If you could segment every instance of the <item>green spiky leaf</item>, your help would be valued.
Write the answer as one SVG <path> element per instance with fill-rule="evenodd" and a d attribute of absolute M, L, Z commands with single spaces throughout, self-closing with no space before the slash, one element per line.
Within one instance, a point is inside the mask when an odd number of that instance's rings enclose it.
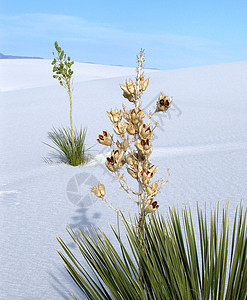
<path fill-rule="evenodd" d="M 199 231 L 195 225 L 190 208 L 183 208 L 181 215 L 173 208 L 169 210 L 169 214 L 166 219 L 162 216 L 150 215 L 149 221 L 143 224 L 144 240 L 142 240 L 136 228 L 128 223 L 123 216 L 128 244 L 124 243 L 119 232 L 112 228 L 116 240 L 113 244 L 104 233 L 97 229 L 75 232 L 69 227 L 67 231 L 83 257 L 80 261 L 75 256 L 61 238 L 57 238 L 65 254 L 59 252 L 69 273 L 87 299 L 170 299 L 186 299 L 198 300 L 203 299 L 242 300 L 246 299 L 247 291 L 247 228 L 246 219 L 247 209 L 243 210 L 242 204 L 239 210 L 236 209 L 232 234 L 229 235 L 227 208 L 222 210 L 222 219 L 219 224 L 219 207 L 211 211 L 211 218 L 208 224 L 206 216 L 198 206 L 197 209 L 197 219 Z M 116 252 L 116 244 L 118 245 L 120 250 Z M 92 273 L 87 272 L 88 268 L 91 269 Z"/>

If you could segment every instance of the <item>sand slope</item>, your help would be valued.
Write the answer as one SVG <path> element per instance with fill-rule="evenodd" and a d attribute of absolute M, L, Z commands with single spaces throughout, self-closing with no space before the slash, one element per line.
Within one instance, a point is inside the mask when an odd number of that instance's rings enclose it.
<path fill-rule="evenodd" d="M 89 192 L 90 185 L 99 180 L 105 184 L 108 201 L 127 212 L 133 213 L 136 208 L 119 188 L 103 165 L 105 148 L 97 144 L 91 153 L 97 158 L 85 167 L 72 167 L 64 165 L 48 165 L 43 162 L 42 157 L 49 155 L 50 149 L 41 142 L 48 142 L 47 133 L 53 126 L 57 127 L 69 125 L 69 105 L 66 93 L 52 77 L 50 60 L 0 60 L 1 117 L 0 136 L 1 141 L 0 156 L 0 211 L 1 241 L 0 262 L 1 266 L 0 281 L 1 299 L 70 299 L 67 289 L 77 290 L 64 270 L 62 263 L 55 250 L 58 245 L 54 237 L 57 233 L 70 243 L 64 228 L 64 224 L 69 224 L 74 228 L 95 225 L 109 233 L 109 224 L 116 224 L 116 215 L 105 204 L 92 198 Z M 147 112 L 153 108 L 160 91 L 174 97 L 174 104 L 168 114 L 159 114 L 154 119 L 159 122 L 154 142 L 155 149 L 151 158 L 152 162 L 159 166 L 156 179 L 164 177 L 169 167 L 171 175 L 167 184 L 158 198 L 161 212 L 165 214 L 169 205 L 180 207 L 189 202 L 194 212 L 198 200 L 201 205 L 219 202 L 223 205 L 229 200 L 231 217 L 234 208 L 242 198 L 245 207 L 247 203 L 247 97 L 247 62 L 166 71 L 157 71 L 147 70 L 146 74 L 150 79 L 150 85 L 143 98 L 144 107 Z M 135 73 L 133 68 L 76 63 L 75 70 L 73 108 L 74 123 L 78 127 L 82 124 L 88 127 L 87 146 L 95 144 L 97 134 L 104 129 L 112 130 L 109 120 L 105 112 L 111 108 L 121 108 L 122 102 L 131 107 L 121 95 L 119 85 Z M 85 203 L 93 205 L 86 207 L 82 207 Z"/>

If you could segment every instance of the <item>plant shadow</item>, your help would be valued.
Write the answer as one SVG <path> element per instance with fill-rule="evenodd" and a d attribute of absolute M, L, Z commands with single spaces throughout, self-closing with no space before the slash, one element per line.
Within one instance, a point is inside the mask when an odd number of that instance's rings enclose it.
<path fill-rule="evenodd" d="M 66 289 L 66 282 L 69 286 L 73 285 L 73 280 L 68 274 L 65 269 L 60 266 L 55 266 L 55 272 L 49 272 L 51 279 L 51 286 L 55 292 L 59 295 L 59 299 L 68 300 L 73 298 L 68 289 Z M 101 213 L 97 212 L 94 213 L 91 218 L 88 217 L 89 207 L 79 207 L 75 210 L 75 214 L 71 217 L 71 222 L 66 226 L 71 228 L 76 233 L 78 233 L 78 229 L 79 227 L 82 231 L 87 229 L 90 233 L 94 225 L 93 220 L 101 218 Z M 66 243 L 68 247 L 76 253 L 78 252 L 74 250 L 76 250 L 77 246 L 71 238 L 70 241 Z M 75 284 L 73 287 L 73 293 L 82 294 Z"/>
<path fill-rule="evenodd" d="M 89 208 L 81 207 L 76 210 L 76 215 L 72 217 L 72 222 L 67 225 L 72 229 L 76 231 L 79 229 L 83 231 L 86 230 L 90 232 L 92 232 L 92 227 L 94 227 L 94 223 L 89 219 L 87 214 L 89 210 Z M 97 212 L 96 212 L 92 215 L 92 219 L 98 219 L 101 217 L 101 213 Z M 68 247 L 75 248 L 76 246 L 74 242 L 73 241 L 69 243 L 68 242 Z"/>
<path fill-rule="evenodd" d="M 69 286 L 69 284 L 73 285 L 73 279 L 70 277 L 64 267 L 63 269 L 60 267 L 56 267 L 56 273 L 59 273 L 59 279 L 58 276 L 53 274 L 50 272 L 48 272 L 51 278 L 51 286 L 55 292 L 59 295 L 59 299 L 68 300 L 72 299 L 73 298 L 69 290 L 66 288 L 65 283 L 67 282 Z M 75 284 L 72 289 L 76 291 L 76 292 L 80 292 L 77 286 Z"/>

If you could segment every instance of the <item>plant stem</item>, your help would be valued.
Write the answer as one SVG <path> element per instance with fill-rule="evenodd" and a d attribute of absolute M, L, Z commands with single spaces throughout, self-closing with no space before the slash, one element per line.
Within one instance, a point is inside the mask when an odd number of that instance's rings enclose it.
<path fill-rule="evenodd" d="M 74 133 L 73 129 L 72 114 L 72 95 L 71 91 L 70 84 L 68 84 L 68 91 L 70 102 L 70 119 L 71 129 L 72 145 L 73 151 L 74 149 Z"/>
<path fill-rule="evenodd" d="M 143 188 L 142 184 L 143 183 L 139 182 L 139 193 L 138 197 L 139 203 L 139 211 L 138 228 L 138 233 L 142 250 L 140 251 L 145 251 L 144 246 L 144 220 L 145 216 L 144 211 L 144 205 L 142 196 Z M 139 263 L 139 272 L 140 280 L 143 281 L 143 276 L 144 276 L 143 272 L 142 261 L 140 258 Z"/>

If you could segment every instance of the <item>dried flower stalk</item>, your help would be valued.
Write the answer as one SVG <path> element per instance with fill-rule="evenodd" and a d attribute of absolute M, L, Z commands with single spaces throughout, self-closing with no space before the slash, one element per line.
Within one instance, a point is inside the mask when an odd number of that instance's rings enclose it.
<path fill-rule="evenodd" d="M 141 49 L 137 61 L 136 75 L 135 82 L 131 80 L 127 81 L 125 85 L 120 84 L 124 98 L 128 99 L 130 103 L 134 105 L 133 109 L 128 110 L 123 104 L 123 110 L 113 109 L 106 113 L 112 123 L 114 131 L 118 139 L 115 143 L 113 138 L 108 131 L 104 130 L 103 133 L 98 135 L 98 142 L 104 145 L 110 146 L 112 150 L 110 156 L 106 158 L 105 164 L 109 171 L 115 174 L 115 178 L 119 181 L 121 187 L 128 195 L 130 199 L 138 205 L 138 223 L 137 225 L 140 229 L 143 219 L 149 213 L 155 212 L 158 209 L 159 205 L 155 198 L 163 186 L 167 182 L 169 175 L 169 169 L 167 173 L 165 180 L 160 180 L 152 182 L 154 176 L 158 168 L 151 163 L 149 159 L 153 149 L 152 146 L 153 133 L 157 125 L 153 126 L 150 124 L 154 114 L 163 111 L 167 111 L 170 106 L 172 101 L 172 97 L 165 96 L 161 93 L 158 99 L 155 111 L 146 116 L 142 108 L 142 102 L 141 98 L 149 83 L 149 78 L 145 79 L 144 74 L 143 67 L 145 59 L 143 49 Z M 98 187 L 93 186 L 92 191 L 95 195 L 104 201 L 119 214 L 119 209 L 115 209 L 112 205 L 105 200 L 105 189 L 104 185 L 99 183 Z M 138 182 L 138 191 L 132 190 L 123 174 L 120 174 L 120 169 L 125 166 L 129 175 Z M 148 118 L 147 122 L 143 121 Z"/>

